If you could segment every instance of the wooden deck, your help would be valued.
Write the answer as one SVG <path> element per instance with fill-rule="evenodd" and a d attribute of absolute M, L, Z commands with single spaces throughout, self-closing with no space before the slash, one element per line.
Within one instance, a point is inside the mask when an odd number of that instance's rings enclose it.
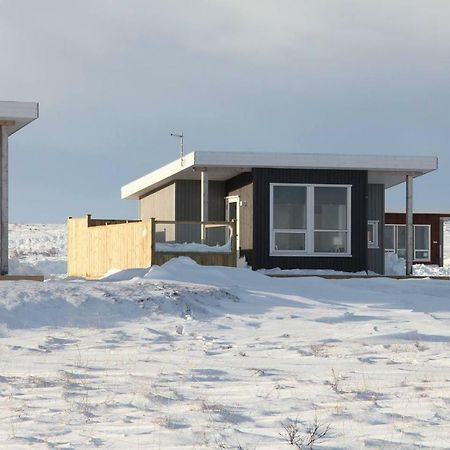
<path fill-rule="evenodd" d="M 43 282 L 44 280 L 44 276 L 38 275 L 1 275 L 0 277 L 0 281 L 30 281 Z"/>

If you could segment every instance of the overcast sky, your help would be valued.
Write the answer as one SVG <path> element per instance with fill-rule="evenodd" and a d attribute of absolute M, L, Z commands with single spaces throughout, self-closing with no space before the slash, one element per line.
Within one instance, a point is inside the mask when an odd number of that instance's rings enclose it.
<path fill-rule="evenodd" d="M 440 156 L 440 170 L 416 181 L 416 208 L 434 208 L 450 211 L 449 179 L 450 169 L 450 0 L 137 0 L 117 1 L 101 0 L 0 0 L 0 100 L 40 101 L 40 118 L 10 139 L 11 222 L 64 222 L 67 216 L 89 213 L 104 217 L 136 217 L 137 202 L 120 200 L 120 186 L 178 157 L 178 142 L 169 136 L 170 130 L 184 130 L 186 150 L 251 150 L 255 151 L 435 155 Z M 388 206 L 396 207 L 404 204 L 402 188 L 388 194 Z"/>

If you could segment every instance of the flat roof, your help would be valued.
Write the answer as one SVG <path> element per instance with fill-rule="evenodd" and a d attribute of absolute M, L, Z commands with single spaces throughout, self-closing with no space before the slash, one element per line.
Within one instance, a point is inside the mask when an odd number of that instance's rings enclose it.
<path fill-rule="evenodd" d="M 255 168 L 315 169 L 346 170 L 367 170 L 369 174 L 369 183 L 378 184 L 385 184 L 387 188 L 405 182 L 405 174 L 411 174 L 415 177 L 423 175 L 438 168 L 438 157 L 425 156 L 362 155 L 338 154 L 236 152 L 195 151 L 185 155 L 182 162 L 180 158 L 146 175 L 127 184 L 121 188 L 121 199 L 136 199 L 175 180 L 184 179 L 200 179 L 200 171 L 207 168 L 209 180 L 226 180 L 244 172 L 248 172 Z"/>
<path fill-rule="evenodd" d="M 39 104 L 36 102 L 27 102 L 5 101 L 0 101 L 0 121 L 11 122 L 11 125 L 6 126 L 8 137 L 39 117 Z"/>

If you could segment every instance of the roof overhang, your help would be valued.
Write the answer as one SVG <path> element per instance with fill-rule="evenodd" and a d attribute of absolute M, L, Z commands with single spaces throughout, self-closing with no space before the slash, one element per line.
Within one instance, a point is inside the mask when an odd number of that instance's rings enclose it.
<path fill-rule="evenodd" d="M 0 122 L 4 122 L 7 131 L 8 137 L 39 117 L 39 104 L 35 102 L 24 102 L 4 101 L 0 101 Z"/>
<path fill-rule="evenodd" d="M 431 215 L 445 217 L 450 217 L 450 211 L 431 209 L 420 209 L 418 210 L 414 209 L 414 214 L 417 215 Z M 388 214 L 406 214 L 404 207 L 399 209 L 386 209 L 385 213 Z"/>
<path fill-rule="evenodd" d="M 160 168 L 122 187 L 121 192 L 122 199 L 138 199 L 144 195 L 176 180 L 185 179 L 199 180 L 201 170 L 208 169 L 208 179 L 221 181 L 229 179 L 241 173 L 250 171 L 254 168 L 306 169 L 350 170 L 363 170 L 368 171 L 369 183 L 382 184 L 387 188 L 403 183 L 407 173 L 416 177 L 438 169 L 438 157 L 420 156 L 362 155 L 322 154 L 226 152 L 203 152 L 195 151 Z"/>

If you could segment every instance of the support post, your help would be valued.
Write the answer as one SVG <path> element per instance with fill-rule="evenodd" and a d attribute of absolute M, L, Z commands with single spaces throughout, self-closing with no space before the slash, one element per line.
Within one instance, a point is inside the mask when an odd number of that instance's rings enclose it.
<path fill-rule="evenodd" d="M 8 137 L 6 125 L 0 124 L 0 174 L 1 178 L 0 185 L 0 261 L 0 274 L 4 275 L 8 274 Z"/>
<path fill-rule="evenodd" d="M 208 186 L 208 173 L 206 169 L 202 169 L 201 174 L 201 222 L 207 222 L 208 220 L 209 197 Z M 201 226 L 201 242 L 204 243 L 206 239 L 206 229 L 203 223 Z"/>
<path fill-rule="evenodd" d="M 150 220 L 150 266 L 156 264 L 155 252 L 156 236 L 156 227 L 155 218 L 152 217 Z"/>
<path fill-rule="evenodd" d="M 408 174 L 406 177 L 406 276 L 410 276 L 413 275 L 414 246 L 414 238 L 413 215 L 413 176 Z"/>

